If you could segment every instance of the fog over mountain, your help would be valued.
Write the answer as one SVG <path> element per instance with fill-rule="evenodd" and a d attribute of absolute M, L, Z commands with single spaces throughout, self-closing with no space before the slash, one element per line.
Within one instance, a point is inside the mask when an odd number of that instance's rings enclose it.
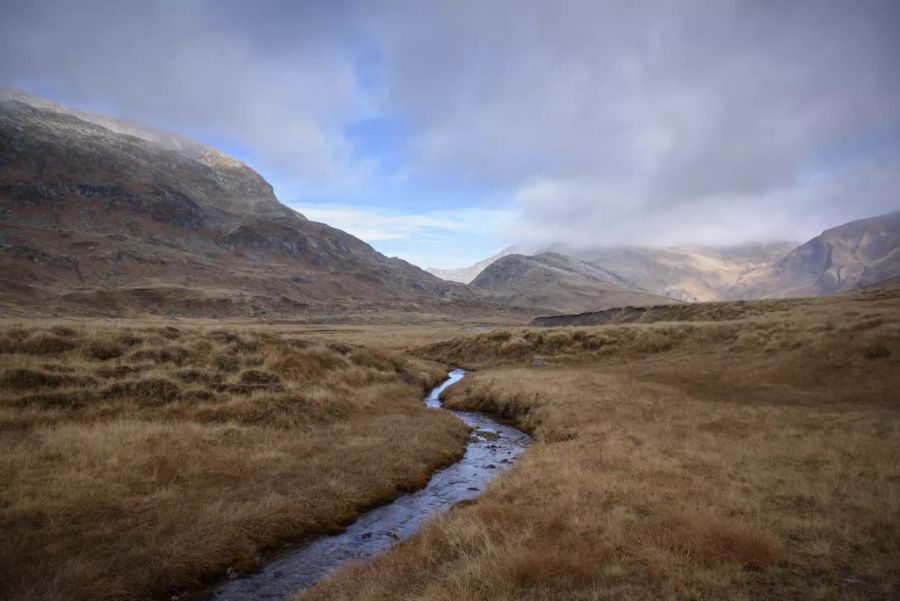
<path fill-rule="evenodd" d="M 721 2 L 519 1 L 430 3 L 410 2 L 266 3 L 264 7 L 249 2 L 80 2 L 11 0 L 0 6 L 0 80 L 72 105 L 155 124 L 235 152 L 272 182 L 279 197 L 294 208 L 364 207 L 381 225 L 395 219 L 421 224 L 375 246 L 421 264 L 440 252 L 465 266 L 512 243 L 546 246 L 562 242 L 577 247 L 692 244 L 715 245 L 809 239 L 828 227 L 897 209 L 900 181 L 900 4 L 892 1 L 806 0 L 784 3 L 725 0 Z M 488 215 L 502 217 L 500 225 L 485 226 Z"/>

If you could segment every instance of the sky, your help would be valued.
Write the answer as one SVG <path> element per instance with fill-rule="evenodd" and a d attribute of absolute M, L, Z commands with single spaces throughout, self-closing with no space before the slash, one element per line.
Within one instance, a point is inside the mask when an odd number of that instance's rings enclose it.
<path fill-rule="evenodd" d="M 558 243 L 581 246 L 700 244 L 718 246 L 769 240 L 802 241 L 843 222 L 900 209 L 900 3 L 895 0 L 515 0 L 393 1 L 163 0 L 0 0 L 0 82 L 85 110 L 130 118 L 196 138 L 248 163 L 272 183 L 280 200 L 306 215 L 357 235 L 383 252 L 428 267 L 465 266 L 513 244 L 534 248 Z"/>

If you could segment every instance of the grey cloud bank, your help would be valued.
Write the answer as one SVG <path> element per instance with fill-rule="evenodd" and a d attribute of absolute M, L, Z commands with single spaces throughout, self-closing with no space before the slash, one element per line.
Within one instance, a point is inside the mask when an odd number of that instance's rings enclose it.
<path fill-rule="evenodd" d="M 0 10 L 0 81 L 29 82 L 130 117 L 207 128 L 244 143 L 268 160 L 315 182 L 367 177 L 353 158 L 342 128 L 362 114 L 387 115 L 408 125 L 411 152 L 409 171 L 424 179 L 462 178 L 487 191 L 485 196 L 508 199 L 519 215 L 507 228 L 511 241 L 534 243 L 612 244 L 735 243 L 753 239 L 804 239 L 826 227 L 900 207 L 900 3 L 889 1 L 658 1 L 654 2 L 499 0 L 488 2 L 329 3 L 171 2 L 130 3 L 6 2 Z M 360 82 L 359 52 L 375 47 L 380 93 L 373 95 Z"/>
<path fill-rule="evenodd" d="M 331 14 L 314 5 L 292 10 L 289 19 L 279 13 L 278 3 L 194 1 L 132 2 L 41 0 L 37 2 L 10 0 L 0 10 L 0 81 L 26 83 L 95 109 L 168 126 L 206 130 L 250 147 L 264 159 L 314 179 L 333 176 L 347 158 L 339 130 L 352 111 L 354 72 L 347 56 L 343 52 L 339 4 Z"/>
<path fill-rule="evenodd" d="M 419 156 L 426 165 L 452 166 L 459 174 L 512 188 L 522 215 L 510 236 L 549 242 L 564 239 L 583 244 L 699 242 L 721 244 L 756 238 L 803 238 L 839 222 L 900 208 L 897 184 L 900 154 L 900 4 L 893 2 L 531 2 L 460 2 L 414 7 L 412 19 L 391 18 L 384 43 L 391 65 L 393 101 L 419 123 Z"/>

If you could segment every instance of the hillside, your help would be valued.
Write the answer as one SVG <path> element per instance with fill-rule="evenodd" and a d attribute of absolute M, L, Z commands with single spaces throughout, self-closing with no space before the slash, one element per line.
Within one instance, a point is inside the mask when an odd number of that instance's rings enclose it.
<path fill-rule="evenodd" d="M 497 260 L 515 252 L 514 247 L 509 247 L 492 256 L 477 262 L 467 267 L 450 269 L 432 268 L 425 268 L 428 272 L 435 276 L 445 280 L 469 284 L 486 268 Z"/>
<path fill-rule="evenodd" d="M 779 242 L 775 243 L 757 243 L 721 248 L 686 246 L 662 248 L 642 247 L 619 247 L 588 249 L 566 249 L 560 248 L 560 252 L 598 265 L 627 279 L 643 290 L 656 294 L 686 301 L 707 301 L 721 299 L 741 276 L 780 258 L 796 246 L 792 243 Z"/>
<path fill-rule="evenodd" d="M 813 301 L 809 298 L 798 298 L 794 299 L 763 299 L 739 301 L 721 301 L 672 305 L 664 305 L 637 307 L 617 307 L 604 310 L 577 314 L 541 316 L 531 321 L 529 325 L 543 327 L 591 326 L 612 324 L 633 323 L 682 322 L 703 322 L 726 321 L 751 318 L 768 314 L 776 314 L 806 306 Z M 864 288 L 835 295 L 833 302 L 840 303 L 848 299 L 858 302 L 880 301 L 886 299 L 896 299 L 900 294 L 900 277 L 895 277 Z M 825 299 L 816 302 L 832 302 Z"/>
<path fill-rule="evenodd" d="M 400 259 L 386 257 L 362 241 L 336 228 L 310 221 L 277 200 L 270 185 L 249 167 L 211 148 L 179 136 L 123 120 L 87 114 L 9 88 L 0 95 L 0 311 L 14 313 L 23 306 L 40 307 L 42 311 L 105 314 L 161 313 L 184 314 L 296 315 L 344 304 L 421 302 L 441 304 L 448 300 L 474 301 L 476 296 L 463 285 L 445 282 Z"/>
<path fill-rule="evenodd" d="M 633 283 L 596 265 L 554 253 L 546 253 L 533 256 L 514 254 L 503 257 L 492 263 L 472 281 L 471 286 L 495 301 L 519 307 L 538 308 L 556 312 L 572 312 L 602 309 L 629 305 L 636 306 L 674 303 L 678 301 L 638 290 Z"/>
<path fill-rule="evenodd" d="M 851 222 L 828 230 L 795 249 L 773 264 L 753 271 L 740 278 L 727 293 L 728 298 L 761 298 L 815 296 L 828 295 L 869 285 L 900 275 L 900 210 L 889 214 Z"/>

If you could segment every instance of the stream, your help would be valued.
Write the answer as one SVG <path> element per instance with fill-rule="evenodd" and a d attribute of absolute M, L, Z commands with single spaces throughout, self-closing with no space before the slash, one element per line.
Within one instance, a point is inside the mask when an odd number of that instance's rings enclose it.
<path fill-rule="evenodd" d="M 462 379 L 466 372 L 456 368 L 442 384 L 432 390 L 424 401 L 427 406 L 442 411 L 450 411 L 473 429 L 464 456 L 459 461 L 434 473 L 426 487 L 419 491 L 401 496 L 392 502 L 367 512 L 340 534 L 320 537 L 281 555 L 266 564 L 261 570 L 224 583 L 215 589 L 211 598 L 220 601 L 277 600 L 311 587 L 319 580 L 348 561 L 361 561 L 388 550 L 399 542 L 412 536 L 426 520 L 446 511 L 456 503 L 479 496 L 490 481 L 510 466 L 532 441 L 530 436 L 483 413 L 442 409 L 440 395 L 446 388 Z"/>

